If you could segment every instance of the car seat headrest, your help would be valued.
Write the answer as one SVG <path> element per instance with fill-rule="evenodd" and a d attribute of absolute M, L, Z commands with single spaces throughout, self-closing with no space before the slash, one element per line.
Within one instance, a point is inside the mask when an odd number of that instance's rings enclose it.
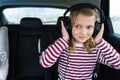
<path fill-rule="evenodd" d="M 22 18 L 20 22 L 20 28 L 23 29 L 29 29 L 30 31 L 30 29 L 34 30 L 43 28 L 42 23 L 43 22 L 39 19 L 38 18 L 26 17 L 27 18 Z"/>

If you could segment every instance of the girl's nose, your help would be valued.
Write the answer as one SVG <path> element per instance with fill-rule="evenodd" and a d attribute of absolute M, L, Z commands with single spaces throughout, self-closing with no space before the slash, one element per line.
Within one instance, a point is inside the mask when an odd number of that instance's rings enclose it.
<path fill-rule="evenodd" d="M 80 31 L 81 34 L 86 34 L 87 32 L 88 31 L 84 28 L 83 27 Z"/>

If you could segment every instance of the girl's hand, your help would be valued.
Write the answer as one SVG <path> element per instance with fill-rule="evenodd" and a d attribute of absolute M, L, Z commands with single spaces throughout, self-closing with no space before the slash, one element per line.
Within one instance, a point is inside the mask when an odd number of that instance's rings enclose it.
<path fill-rule="evenodd" d="M 67 41 L 69 40 L 69 35 L 64 25 L 63 21 L 61 21 L 61 28 L 62 26 L 61 30 L 62 34 L 62 38 Z"/>
<path fill-rule="evenodd" d="M 103 23 L 99 32 L 95 38 L 95 42 L 96 44 L 99 43 L 102 38 L 104 31 L 104 25 Z"/>

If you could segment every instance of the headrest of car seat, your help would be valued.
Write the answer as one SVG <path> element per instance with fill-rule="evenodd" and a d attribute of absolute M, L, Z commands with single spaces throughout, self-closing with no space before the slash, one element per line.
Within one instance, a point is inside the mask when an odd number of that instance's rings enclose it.
<path fill-rule="evenodd" d="M 26 35 L 29 36 L 33 36 L 31 35 L 36 36 L 38 35 L 39 36 L 43 34 L 44 32 L 44 28 L 42 24 L 42 21 L 40 19 L 36 18 L 26 17 L 27 18 L 22 18 L 20 24 L 19 31 L 19 35 L 26 36 Z"/>
<path fill-rule="evenodd" d="M 43 22 L 39 19 L 38 18 L 26 17 L 27 18 L 22 18 L 20 22 L 20 27 L 21 29 L 25 29 L 30 30 L 30 29 L 34 30 L 43 28 L 42 23 Z"/>

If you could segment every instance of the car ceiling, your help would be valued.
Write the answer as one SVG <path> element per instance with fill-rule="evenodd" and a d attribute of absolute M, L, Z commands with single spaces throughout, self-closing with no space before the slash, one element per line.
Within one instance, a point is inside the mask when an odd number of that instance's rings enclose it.
<path fill-rule="evenodd" d="M 36 5 L 43 6 L 48 6 L 61 7 L 68 7 L 75 4 L 80 3 L 90 3 L 94 4 L 99 7 L 101 2 L 101 0 L 73 0 L 75 1 L 71 0 L 0 0 L 0 6 L 13 5 L 34 5 L 32 6 Z"/>

